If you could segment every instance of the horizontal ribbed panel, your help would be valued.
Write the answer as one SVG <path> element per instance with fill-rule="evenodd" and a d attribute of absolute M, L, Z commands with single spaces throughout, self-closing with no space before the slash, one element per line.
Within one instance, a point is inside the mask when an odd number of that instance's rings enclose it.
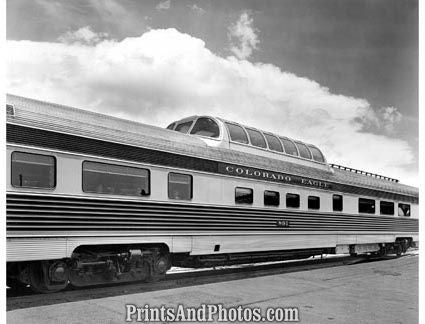
<path fill-rule="evenodd" d="M 53 196 L 7 194 L 7 231 L 33 231 L 35 235 L 37 231 L 109 231 L 125 230 L 132 231 L 199 231 L 262 231 L 279 232 L 302 231 L 345 231 L 404 232 L 418 232 L 418 219 L 383 216 L 354 215 L 330 213 L 311 213 L 296 211 L 224 207 L 131 201 L 118 201 L 82 198 L 72 198 Z M 282 219 L 290 221 L 290 228 L 277 227 L 276 221 Z"/>

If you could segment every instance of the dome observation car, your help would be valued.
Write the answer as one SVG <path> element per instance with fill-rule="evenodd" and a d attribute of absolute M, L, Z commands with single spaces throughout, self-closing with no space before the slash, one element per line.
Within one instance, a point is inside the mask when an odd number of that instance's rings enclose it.
<path fill-rule="evenodd" d="M 314 145 L 291 139 L 287 137 L 246 126 L 235 122 L 208 116 L 192 116 L 174 122 L 167 126 L 167 129 L 194 136 L 201 138 L 210 146 L 221 147 L 274 158 L 287 160 L 303 164 L 326 165 L 326 160 L 321 150 Z"/>

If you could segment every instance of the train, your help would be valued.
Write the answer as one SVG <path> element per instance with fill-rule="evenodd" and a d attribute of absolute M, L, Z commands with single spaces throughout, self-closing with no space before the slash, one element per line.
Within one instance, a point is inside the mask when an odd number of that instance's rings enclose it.
<path fill-rule="evenodd" d="M 386 176 L 328 163 L 322 151 L 315 145 L 213 116 L 192 116 L 174 122 L 163 128 L 114 117 L 85 110 L 8 94 L 6 100 L 6 247 L 7 286 L 14 288 L 29 285 L 35 292 L 48 293 L 61 291 L 69 285 L 81 287 L 107 283 L 158 280 L 173 266 L 195 268 L 306 258 L 323 254 L 372 255 L 401 254 L 418 245 L 419 190 Z"/>

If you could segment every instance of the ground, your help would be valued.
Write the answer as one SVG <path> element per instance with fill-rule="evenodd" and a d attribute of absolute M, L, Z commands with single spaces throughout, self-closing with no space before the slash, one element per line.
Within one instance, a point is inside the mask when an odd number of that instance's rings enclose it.
<path fill-rule="evenodd" d="M 7 323 L 125 323 L 126 304 L 134 304 L 141 307 L 147 304 L 151 306 L 176 306 L 180 304 L 187 306 L 198 306 L 203 303 L 212 304 L 221 304 L 225 307 L 259 307 L 264 311 L 270 307 L 298 307 L 300 323 L 418 323 L 418 255 L 408 255 L 401 258 L 375 262 L 370 262 L 338 267 L 290 273 L 181 288 L 119 296 L 60 304 L 16 310 L 7 312 Z"/>

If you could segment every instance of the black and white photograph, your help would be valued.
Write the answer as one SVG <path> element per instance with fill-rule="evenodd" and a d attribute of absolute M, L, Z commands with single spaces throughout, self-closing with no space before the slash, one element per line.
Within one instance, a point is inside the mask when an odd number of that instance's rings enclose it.
<path fill-rule="evenodd" d="M 4 239 L 5 319 L 9 323 L 289 323 L 419 323 L 419 160 L 419 0 L 6 0 L 4 4 L 5 27 L 4 54 L 4 137 Z"/>

